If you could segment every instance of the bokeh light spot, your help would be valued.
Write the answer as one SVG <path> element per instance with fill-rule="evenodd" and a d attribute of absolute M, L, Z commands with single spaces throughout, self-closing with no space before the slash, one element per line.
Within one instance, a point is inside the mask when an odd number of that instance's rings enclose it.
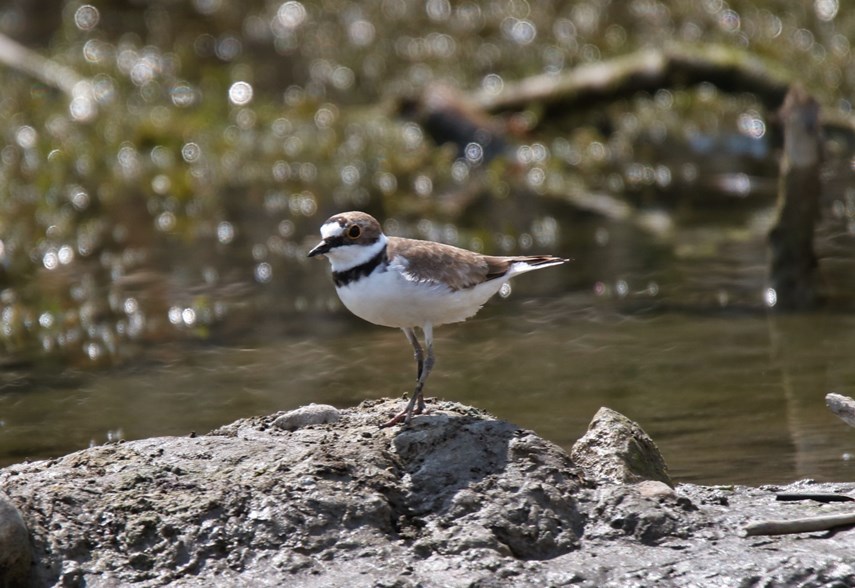
<path fill-rule="evenodd" d="M 277 12 L 277 19 L 280 25 L 287 29 L 292 30 L 296 29 L 305 21 L 307 14 L 305 7 L 300 2 L 294 1 L 289 1 L 281 4 Z"/>
<path fill-rule="evenodd" d="M 228 244 L 232 242 L 235 235 L 235 231 L 234 227 L 231 223 L 226 221 L 223 221 L 218 224 L 217 229 L 217 237 L 218 241 L 222 244 Z"/>
<path fill-rule="evenodd" d="M 482 145 L 476 142 L 472 142 L 467 144 L 464 150 L 466 160 L 473 165 L 478 165 L 483 161 L 484 151 Z"/>
<path fill-rule="evenodd" d="M 828 22 L 832 20 L 836 17 L 839 10 L 839 0 L 815 0 L 814 7 L 817 17 L 822 21 Z"/>
<path fill-rule="evenodd" d="M 272 268 L 270 264 L 266 262 L 262 262 L 257 265 L 254 272 L 256 281 L 260 283 L 268 283 L 272 278 Z"/>
<path fill-rule="evenodd" d="M 767 288 L 764 293 L 764 300 L 765 304 L 769 307 L 774 307 L 777 303 L 777 291 L 773 288 Z"/>
<path fill-rule="evenodd" d="M 175 106 L 184 108 L 193 105 L 196 101 L 196 92 L 191 85 L 184 83 L 179 83 L 172 88 L 170 92 L 170 98 Z"/>
<path fill-rule="evenodd" d="M 182 158 L 188 163 L 192 163 L 198 161 L 201 155 L 201 149 L 198 144 L 193 142 L 189 142 L 184 145 L 181 150 Z"/>
<path fill-rule="evenodd" d="M 93 29 L 98 23 L 100 19 L 99 11 L 93 6 L 88 4 L 79 7 L 75 12 L 74 17 L 75 25 L 81 30 L 87 31 Z"/>
<path fill-rule="evenodd" d="M 228 94 L 230 102 L 235 105 L 239 105 L 239 106 L 248 104 L 253 99 L 253 87 L 248 83 L 244 81 L 239 81 L 232 84 L 229 89 Z"/>

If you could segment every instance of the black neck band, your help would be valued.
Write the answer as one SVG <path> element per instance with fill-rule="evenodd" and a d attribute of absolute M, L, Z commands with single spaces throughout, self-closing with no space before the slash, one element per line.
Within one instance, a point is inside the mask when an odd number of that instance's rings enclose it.
<path fill-rule="evenodd" d="M 371 274 L 379 265 L 387 260 L 386 253 L 386 245 L 371 259 L 364 263 L 344 271 L 332 273 L 333 280 L 336 287 L 341 287 L 349 284 Z"/>

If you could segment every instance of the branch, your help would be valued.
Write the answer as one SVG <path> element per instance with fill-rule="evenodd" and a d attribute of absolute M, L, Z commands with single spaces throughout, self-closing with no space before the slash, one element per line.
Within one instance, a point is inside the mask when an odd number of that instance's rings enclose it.
<path fill-rule="evenodd" d="M 791 80 L 772 64 L 741 50 L 717 45 L 697 47 L 675 44 L 664 50 L 646 49 L 604 62 L 582 65 L 560 75 L 543 74 L 529 77 L 515 83 L 506 83 L 504 90 L 497 95 L 484 91 L 475 94 L 474 99 L 486 110 L 493 112 L 524 109 L 533 103 L 549 110 L 558 109 L 564 111 L 631 95 L 641 90 L 652 91 L 665 87 L 687 86 L 707 81 L 726 91 L 754 93 L 769 110 L 775 110 L 782 104 Z"/>
<path fill-rule="evenodd" d="M 783 521 L 768 520 L 749 524 L 744 529 L 745 536 L 791 534 L 824 531 L 843 526 L 855 525 L 855 513 L 842 514 L 812 517 Z"/>
<path fill-rule="evenodd" d="M 48 85 L 60 90 L 73 99 L 80 94 L 80 88 L 74 89 L 78 84 L 87 81 L 72 69 L 42 56 L 20 44 L 6 35 L 0 34 L 0 63 L 31 76 Z"/>

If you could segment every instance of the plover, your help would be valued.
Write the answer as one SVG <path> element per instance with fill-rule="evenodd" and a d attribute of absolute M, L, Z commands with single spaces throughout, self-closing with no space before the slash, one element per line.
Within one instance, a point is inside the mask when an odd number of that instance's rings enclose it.
<path fill-rule="evenodd" d="M 532 256 L 488 256 L 442 243 L 386 236 L 377 220 L 365 212 L 351 211 L 332 216 L 320 227 L 322 241 L 309 252 L 308 256 L 327 255 L 332 267 L 332 275 L 336 290 L 344 306 L 357 316 L 374 324 L 401 329 L 413 348 L 417 365 L 417 377 L 415 389 L 404 410 L 383 425 L 390 426 L 402 422 L 409 424 L 413 414 L 420 414 L 426 409 L 422 390 L 434 364 L 433 331 L 435 326 L 463 321 L 472 316 L 510 279 L 519 274 L 564 263 L 567 259 L 548 255 Z M 415 332 L 416 327 L 423 331 L 426 353 Z"/>

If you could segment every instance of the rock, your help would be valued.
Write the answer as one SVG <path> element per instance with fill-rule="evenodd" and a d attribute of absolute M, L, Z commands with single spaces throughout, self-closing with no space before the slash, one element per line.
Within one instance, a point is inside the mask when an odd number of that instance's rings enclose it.
<path fill-rule="evenodd" d="M 0 485 L 28 524 L 34 559 L 30 586 L 122 586 L 196 588 L 211 586 L 520 586 L 855 585 L 851 548 L 854 532 L 845 528 L 832 535 L 746 539 L 739 534 L 748 519 L 811 515 L 847 506 L 775 502 L 775 493 L 787 489 L 680 485 L 673 489 L 660 482 L 592 484 L 563 450 L 532 433 L 460 404 L 432 402 L 430 414 L 415 417 L 409 428 L 379 429 L 378 425 L 400 409 L 400 400 L 370 402 L 339 412 L 338 421 L 287 431 L 274 424 L 282 414 L 241 420 L 203 436 L 149 439 L 95 447 L 54 460 L 15 465 L 0 470 Z M 803 484 L 792 491 L 855 492 L 855 485 Z"/>
<path fill-rule="evenodd" d="M 0 588 L 24 586 L 28 583 L 31 563 L 31 549 L 28 530 L 17 508 L 8 498 L 0 493 Z"/>
<path fill-rule="evenodd" d="M 441 412 L 418 417 L 409 428 L 378 429 L 398 400 L 340 412 L 337 421 L 286 432 L 280 415 L 239 421 L 204 436 L 149 439 L 95 447 L 53 461 L 16 465 L 0 472 L 0 483 L 21 504 L 33 532 L 38 572 L 46 584 L 89 585 L 96 579 L 150 585 L 236 581 L 238 577 L 264 578 L 267 583 L 292 585 L 294 575 L 350 578 L 353 573 L 372 573 L 378 563 L 398 562 L 400 571 L 415 561 L 466 562 L 467 576 L 488 578 L 507 559 L 548 559 L 578 548 L 585 520 L 577 504 L 580 476 L 567 454 L 558 447 L 507 422 L 486 417 L 460 405 L 444 404 Z"/>
<path fill-rule="evenodd" d="M 321 405 L 313 403 L 288 412 L 279 416 L 273 421 L 273 425 L 287 431 L 293 431 L 306 426 L 333 423 L 339 420 L 340 416 L 339 410 L 332 406 L 328 405 Z"/>
<path fill-rule="evenodd" d="M 855 401 L 850 397 L 834 393 L 828 393 L 825 398 L 827 407 L 838 417 L 850 426 L 855 427 Z"/>
<path fill-rule="evenodd" d="M 606 539 L 622 535 L 630 536 L 647 545 L 655 545 L 665 539 L 682 538 L 688 537 L 685 514 L 695 508 L 691 501 L 684 497 L 680 497 L 666 484 L 656 481 L 646 481 L 633 485 L 619 485 L 607 484 L 600 487 L 596 493 L 597 503 L 595 510 L 596 514 L 586 532 L 588 539 L 595 536 Z"/>
<path fill-rule="evenodd" d="M 585 435 L 574 444 L 571 450 L 571 457 L 576 464 L 583 469 L 587 477 L 602 482 L 633 483 L 649 480 L 659 481 L 673 487 L 673 483 L 667 471 L 667 466 L 655 444 L 640 426 L 623 415 L 606 407 L 601 407 L 593 418 Z"/>
<path fill-rule="evenodd" d="M 436 527 L 429 537 L 418 537 L 413 545 L 416 551 L 425 555 L 435 552 L 463 554 L 472 549 L 485 549 L 522 559 L 548 559 L 577 548 L 583 529 L 583 516 L 579 513 L 574 492 L 578 487 L 579 473 L 563 450 L 507 422 L 443 414 L 424 416 L 413 428 L 401 430 L 393 439 L 395 451 L 406 467 L 402 488 L 407 498 L 407 513 Z"/>
<path fill-rule="evenodd" d="M 634 487 L 640 496 L 656 500 L 660 500 L 674 498 L 676 494 L 673 488 L 663 482 L 652 480 L 645 480 L 634 485 Z"/>

